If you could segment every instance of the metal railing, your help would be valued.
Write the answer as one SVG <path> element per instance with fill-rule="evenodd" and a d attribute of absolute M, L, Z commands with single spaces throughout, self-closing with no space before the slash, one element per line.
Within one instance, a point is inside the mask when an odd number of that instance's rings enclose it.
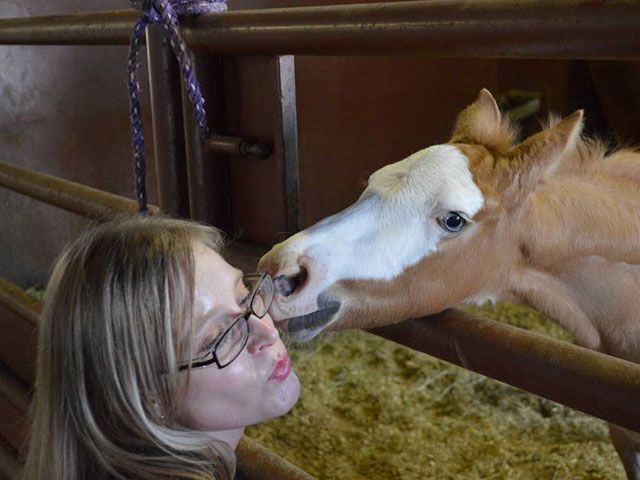
<path fill-rule="evenodd" d="M 473 371 L 636 431 L 640 431 L 640 412 L 636 406 L 640 395 L 640 365 L 519 328 L 454 309 L 450 309 L 435 315 L 374 329 L 371 333 Z M 267 249 L 246 244 L 238 244 L 225 253 L 228 261 L 248 272 L 253 269 Z"/>
<path fill-rule="evenodd" d="M 183 21 L 181 31 L 191 48 L 218 54 L 229 53 L 327 55 L 396 55 L 417 54 L 438 57 L 493 58 L 561 58 L 630 59 L 640 57 L 640 3 L 627 1 L 587 2 L 580 0 L 439 0 L 383 3 L 238 11 L 206 15 Z M 7 19 L 0 22 L 0 44 L 112 45 L 128 43 L 133 25 L 139 15 L 133 11 L 113 11 L 64 16 Z"/>
<path fill-rule="evenodd" d="M 138 209 L 137 202 L 131 199 L 56 177 L 37 172 L 14 165 L 0 161 L 0 186 L 42 201 L 80 215 L 94 219 L 104 219 L 119 214 L 135 213 Z M 158 207 L 150 206 L 149 208 L 152 213 L 158 213 Z"/>
<path fill-rule="evenodd" d="M 455 0 L 402 2 L 359 5 L 239 11 L 184 20 L 181 30 L 189 45 L 196 50 L 219 54 L 227 53 L 331 55 L 421 55 L 434 57 L 640 59 L 640 1 L 584 2 L 580 0 L 536 1 L 467 1 Z M 640 432 L 640 414 L 635 405 L 640 397 L 640 369 L 638 365 L 489 320 L 450 310 L 437 315 L 374 330 L 378 335 L 626 427 Z M 64 16 L 0 19 L 0 44 L 45 45 L 103 45 L 126 44 L 138 14 L 132 10 Z M 0 185 L 91 218 L 105 218 L 116 213 L 135 211 L 135 201 L 0 162 Z M 181 134 L 178 115 L 180 94 L 175 92 L 175 82 L 169 82 L 170 68 L 157 68 L 158 81 L 151 88 L 165 93 L 173 90 L 170 111 L 154 115 L 155 150 L 170 151 L 169 157 L 182 155 L 173 144 L 159 140 Z M 240 445 L 239 457 L 260 463 L 259 473 L 271 472 L 267 478 L 310 478 L 292 468 L 280 468 L 269 454 L 249 441 Z M 30 303 L 7 282 L 0 282 L 0 302 L 33 328 L 37 328 L 38 304 Z M 0 374 L 0 395 L 14 406 L 26 402 L 20 378 Z M 232 262 L 254 265 L 261 249 L 241 244 L 228 253 Z M 16 464 L 7 463 L 9 451 L 0 445 L 0 474 L 9 475 Z M 219 146 L 208 144 L 206 148 L 240 148 L 239 141 L 222 138 Z M 287 132 L 295 122 L 295 111 L 280 118 Z M 165 185 L 168 197 L 184 190 L 184 185 Z M 149 53 L 154 63 L 163 57 L 157 48 Z M 297 167 L 296 152 L 292 150 L 289 168 Z M 168 158 L 168 171 L 174 172 L 174 158 Z M 203 202 L 196 196 L 191 201 L 191 209 Z M 148 44 L 154 44 L 153 36 L 147 36 Z M 292 148 L 285 141 L 282 149 Z M 169 130 L 172 135 L 158 135 Z"/>
<path fill-rule="evenodd" d="M 14 449 L 0 438 L 0 479 L 12 480 L 16 478 L 20 471 L 20 465 L 16 459 L 17 453 Z"/>

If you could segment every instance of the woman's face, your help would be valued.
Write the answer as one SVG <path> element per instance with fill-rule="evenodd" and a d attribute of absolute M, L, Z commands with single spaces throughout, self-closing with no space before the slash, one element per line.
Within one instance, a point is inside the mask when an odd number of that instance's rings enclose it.
<path fill-rule="evenodd" d="M 246 346 L 235 360 L 221 370 L 215 364 L 190 370 L 190 380 L 186 394 L 178 408 L 177 419 L 183 426 L 202 431 L 221 431 L 235 429 L 262 422 L 284 414 L 292 408 L 299 396 L 299 380 L 290 366 L 286 349 L 268 313 L 262 320 L 252 315 L 248 321 L 249 337 Z M 195 246 L 195 290 L 193 358 L 202 357 L 215 340 L 245 310 L 238 305 L 249 293 L 241 281 L 242 273 L 225 262 L 219 254 L 201 244 Z"/>

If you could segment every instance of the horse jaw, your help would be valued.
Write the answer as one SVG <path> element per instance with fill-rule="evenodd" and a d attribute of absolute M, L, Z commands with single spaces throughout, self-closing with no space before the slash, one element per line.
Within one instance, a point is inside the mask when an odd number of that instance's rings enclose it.
<path fill-rule="evenodd" d="M 329 297 L 321 295 L 318 299 L 318 309 L 310 313 L 285 320 L 279 324 L 279 325 L 291 340 L 299 343 L 308 341 L 315 337 L 333 324 L 337 320 L 341 305 L 340 301 Z"/>
<path fill-rule="evenodd" d="M 450 145 L 436 145 L 420 151 L 401 161 L 384 167 L 372 175 L 367 189 L 356 203 L 345 210 L 322 221 L 276 246 L 261 260 L 259 268 L 276 277 L 304 272 L 306 278 L 291 295 L 276 295 L 271 314 L 274 319 L 291 331 L 300 339 L 311 338 L 327 328 L 332 330 L 350 327 L 353 309 L 359 312 L 358 324 L 368 315 L 361 313 L 361 302 L 352 303 L 349 295 L 341 295 L 338 285 L 345 282 L 394 282 L 406 271 L 437 251 L 440 241 L 449 238 L 437 221 L 438 216 L 449 211 L 462 212 L 463 216 L 473 217 L 484 205 L 483 194 L 473 180 L 468 159 L 458 148 Z M 340 308 L 321 308 L 320 301 L 323 293 L 340 301 Z M 362 327 L 369 326 L 365 320 Z"/>

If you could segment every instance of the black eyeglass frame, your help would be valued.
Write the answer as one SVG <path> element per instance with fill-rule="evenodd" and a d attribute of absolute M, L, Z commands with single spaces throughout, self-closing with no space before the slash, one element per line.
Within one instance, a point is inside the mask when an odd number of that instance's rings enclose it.
<path fill-rule="evenodd" d="M 236 318 L 219 337 L 209 351 L 211 358 L 200 360 L 193 360 L 189 363 L 182 364 L 178 368 L 179 371 L 206 367 L 215 363 L 219 369 L 223 369 L 234 361 L 244 349 L 250 336 L 250 332 L 248 320 L 253 315 L 260 319 L 264 318 L 267 314 L 273 300 L 273 293 L 264 308 L 265 312 L 261 315 L 256 314 L 253 305 L 258 292 L 264 281 L 268 278 L 272 285 L 273 292 L 273 282 L 270 276 L 266 273 L 256 273 L 252 274 L 243 275 L 242 279 L 253 279 L 257 278 L 255 285 L 247 298 L 247 310 L 241 315 Z M 246 329 L 245 337 L 237 353 L 230 360 L 223 364 L 219 360 L 216 351 L 217 348 L 226 337 L 240 321 L 244 321 Z"/>

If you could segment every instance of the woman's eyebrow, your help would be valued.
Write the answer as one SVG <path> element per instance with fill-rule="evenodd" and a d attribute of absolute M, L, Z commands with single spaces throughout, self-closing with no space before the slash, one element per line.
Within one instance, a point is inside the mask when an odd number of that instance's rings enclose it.
<path fill-rule="evenodd" d="M 237 291 L 237 288 L 242 281 L 243 277 L 243 272 L 239 270 L 238 270 L 236 274 L 236 276 L 234 286 Z"/>
<path fill-rule="evenodd" d="M 194 333 L 194 338 L 198 337 L 206 330 L 210 327 L 211 323 L 216 315 L 217 311 L 221 307 L 218 305 L 213 305 L 210 309 L 205 312 L 197 321 L 197 327 Z M 234 281 L 234 290 L 237 291 L 238 287 L 242 282 L 243 272 L 237 269 Z"/>
<path fill-rule="evenodd" d="M 218 302 L 214 302 L 214 304 L 205 312 L 197 319 L 196 323 L 195 336 L 199 335 L 210 327 L 213 321 L 215 321 L 220 315 L 222 309 L 220 304 Z"/>
<path fill-rule="evenodd" d="M 198 322 L 198 326 L 195 332 L 194 337 L 198 337 L 205 331 L 210 328 L 213 319 L 215 310 L 216 309 L 212 308 L 204 314 Z"/>

